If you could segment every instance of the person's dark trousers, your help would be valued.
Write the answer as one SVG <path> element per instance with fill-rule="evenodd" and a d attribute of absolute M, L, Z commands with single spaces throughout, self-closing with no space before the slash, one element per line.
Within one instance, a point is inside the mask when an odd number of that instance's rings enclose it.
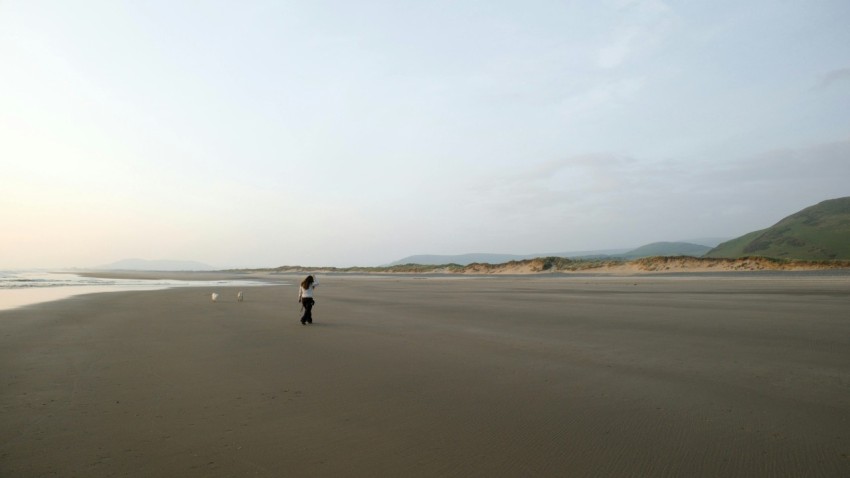
<path fill-rule="evenodd" d="M 308 323 L 312 323 L 312 318 L 311 311 L 313 306 L 315 302 L 313 298 L 302 298 L 302 305 L 305 311 L 301 319 L 302 324 Z"/>

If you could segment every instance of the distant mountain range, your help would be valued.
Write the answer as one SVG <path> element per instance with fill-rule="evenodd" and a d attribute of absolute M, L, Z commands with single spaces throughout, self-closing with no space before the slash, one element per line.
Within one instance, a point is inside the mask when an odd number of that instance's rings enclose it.
<path fill-rule="evenodd" d="M 454 264 L 464 266 L 476 263 L 483 264 L 503 264 L 513 261 L 523 261 L 538 258 L 601 259 L 613 259 L 632 260 L 650 257 L 662 257 L 683 256 L 731 259 L 752 256 L 759 256 L 777 259 L 790 259 L 814 261 L 831 260 L 850 260 L 850 196 L 825 201 L 788 216 L 769 228 L 752 232 L 731 240 L 716 238 L 705 238 L 674 242 L 657 242 L 630 249 L 616 249 L 527 254 L 523 255 L 509 254 L 475 253 L 456 255 L 419 255 L 409 256 L 391 263 L 387 267 L 414 264 L 429 266 Z M 167 271 L 206 271 L 217 270 L 213 266 L 193 261 L 126 259 L 95 268 L 101 270 Z"/>
<path fill-rule="evenodd" d="M 626 252 L 627 248 L 622 250 L 609 250 L 555 253 L 535 254 L 518 255 L 514 254 L 479 253 L 471 253 L 456 255 L 415 255 L 406 257 L 397 261 L 392 262 L 389 266 L 408 264 L 435 265 L 450 264 L 466 265 L 474 263 L 481 263 L 498 264 L 541 257 L 560 257 L 587 258 L 608 257 L 612 255 Z"/>
<path fill-rule="evenodd" d="M 143 271 L 210 271 L 218 269 L 202 262 L 190 261 L 168 260 L 149 260 L 132 258 L 118 261 L 113 263 L 100 266 L 95 268 L 99 270 L 120 270 Z"/>
<path fill-rule="evenodd" d="M 665 256 L 684 256 L 701 257 L 713 248 L 705 245 L 686 242 L 658 242 L 645 245 L 625 253 L 620 256 L 626 259 L 637 259 L 646 257 Z"/>
<path fill-rule="evenodd" d="M 500 264 L 512 261 L 518 261 L 544 257 L 559 257 L 575 259 L 606 259 L 610 258 L 633 259 L 654 256 L 674 256 L 685 255 L 699 257 L 726 239 L 716 238 L 704 238 L 685 242 L 658 242 L 645 245 L 635 249 L 615 249 L 550 253 L 541 253 L 521 255 L 507 254 L 474 253 L 455 255 L 419 255 L 409 256 L 389 264 L 389 266 L 408 264 L 435 265 L 451 264 L 466 265 L 474 263 Z"/>
<path fill-rule="evenodd" d="M 658 242 L 631 249 L 528 254 L 524 255 L 478 253 L 455 255 L 419 255 L 409 256 L 388 265 L 393 266 L 408 264 L 433 265 L 457 264 L 463 266 L 475 263 L 496 264 L 548 257 L 557 257 L 575 259 L 620 259 L 633 260 L 647 257 L 682 256 L 731 259 L 752 256 L 759 256 L 777 259 L 790 259 L 815 261 L 850 260 L 850 196 L 824 201 L 788 216 L 769 228 L 752 232 L 731 240 L 708 238 L 676 242 Z"/>
<path fill-rule="evenodd" d="M 782 259 L 821 260 L 850 260 L 850 196 L 836 199 L 827 200 L 788 216 L 769 228 L 752 232 L 723 243 L 707 253 L 705 257 L 716 258 L 735 258 L 745 256 L 761 256 Z"/>

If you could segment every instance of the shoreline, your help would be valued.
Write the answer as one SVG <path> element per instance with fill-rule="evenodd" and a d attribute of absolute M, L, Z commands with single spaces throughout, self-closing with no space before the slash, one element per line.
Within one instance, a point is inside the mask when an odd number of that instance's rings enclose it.
<path fill-rule="evenodd" d="M 665 278 L 670 279 L 723 279 L 727 280 L 776 279 L 798 280 L 802 279 L 833 278 L 838 279 L 850 277 L 850 269 L 841 268 L 780 270 L 713 270 L 695 269 L 625 272 L 619 270 L 595 271 L 500 272 L 492 273 L 410 272 L 343 272 L 318 268 L 307 271 L 270 272 L 266 271 L 235 272 L 231 271 L 89 271 L 59 272 L 55 274 L 73 274 L 82 277 L 105 279 L 151 281 L 165 280 L 169 281 L 198 282 L 198 284 L 163 285 L 159 284 L 111 285 L 79 285 L 6 289 L 0 289 L 0 311 L 60 300 L 80 295 L 116 292 L 157 290 L 178 287 L 196 287 L 205 288 L 212 292 L 223 287 L 237 287 L 224 284 L 212 283 L 216 281 L 257 281 L 261 284 L 245 285 L 238 287 L 263 287 L 280 285 L 289 280 L 297 281 L 305 274 L 310 272 L 325 277 L 371 280 L 390 279 L 502 279 L 506 280 L 523 279 L 635 279 Z"/>
<path fill-rule="evenodd" d="M 60 300 L 82 295 L 132 291 L 149 291 L 183 287 L 191 287 L 206 288 L 213 292 L 216 288 L 228 287 L 251 288 L 261 286 L 280 285 L 285 283 L 279 279 L 228 274 L 186 273 L 171 274 L 136 272 L 127 272 L 116 274 L 78 272 L 41 272 L 35 273 L 19 272 L 17 276 L 12 276 L 10 280 L 12 287 L 8 288 L 0 287 L 0 311 L 7 310 Z M 78 281 L 73 276 L 80 278 L 105 279 L 105 281 Z"/>

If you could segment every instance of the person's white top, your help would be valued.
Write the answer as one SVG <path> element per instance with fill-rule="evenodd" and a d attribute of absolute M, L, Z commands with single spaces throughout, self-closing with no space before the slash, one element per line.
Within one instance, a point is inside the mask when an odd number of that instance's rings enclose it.
<path fill-rule="evenodd" d="M 319 284 L 317 279 L 314 275 L 314 281 L 308 289 L 304 289 L 301 285 L 299 288 L 299 298 L 313 298 L 313 291 Z"/>

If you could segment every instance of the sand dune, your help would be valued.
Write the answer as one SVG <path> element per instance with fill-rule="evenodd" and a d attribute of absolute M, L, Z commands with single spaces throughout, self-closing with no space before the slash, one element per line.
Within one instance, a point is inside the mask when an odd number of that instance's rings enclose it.
<path fill-rule="evenodd" d="M 572 259 L 561 257 L 544 257 L 532 259 L 510 261 L 498 264 L 482 263 L 474 263 L 462 266 L 457 264 L 437 265 L 406 264 L 382 267 L 353 267 L 347 268 L 286 266 L 270 269 L 241 271 L 250 274 L 271 273 L 311 273 L 315 272 L 334 273 L 381 273 L 491 275 L 520 275 L 548 273 L 569 273 L 620 275 L 676 273 L 776 271 L 820 271 L 827 270 L 850 271 L 850 261 L 842 260 L 823 261 L 787 260 L 755 256 L 730 259 L 722 258 L 702 258 L 687 256 L 673 256 L 669 257 L 652 257 L 630 260 L 612 258 L 606 259 Z"/>
<path fill-rule="evenodd" d="M 660 277 L 399 278 L 323 276 L 311 328 L 299 325 L 295 286 L 286 285 L 253 288 L 243 304 L 235 301 L 235 290 L 220 290 L 223 300 L 212 304 L 205 288 L 89 295 L 0 313 L 0 407 L 0 476 L 674 476 L 847 476 L 850 471 L 850 423 L 850 278 L 788 275 L 762 278 Z"/>

